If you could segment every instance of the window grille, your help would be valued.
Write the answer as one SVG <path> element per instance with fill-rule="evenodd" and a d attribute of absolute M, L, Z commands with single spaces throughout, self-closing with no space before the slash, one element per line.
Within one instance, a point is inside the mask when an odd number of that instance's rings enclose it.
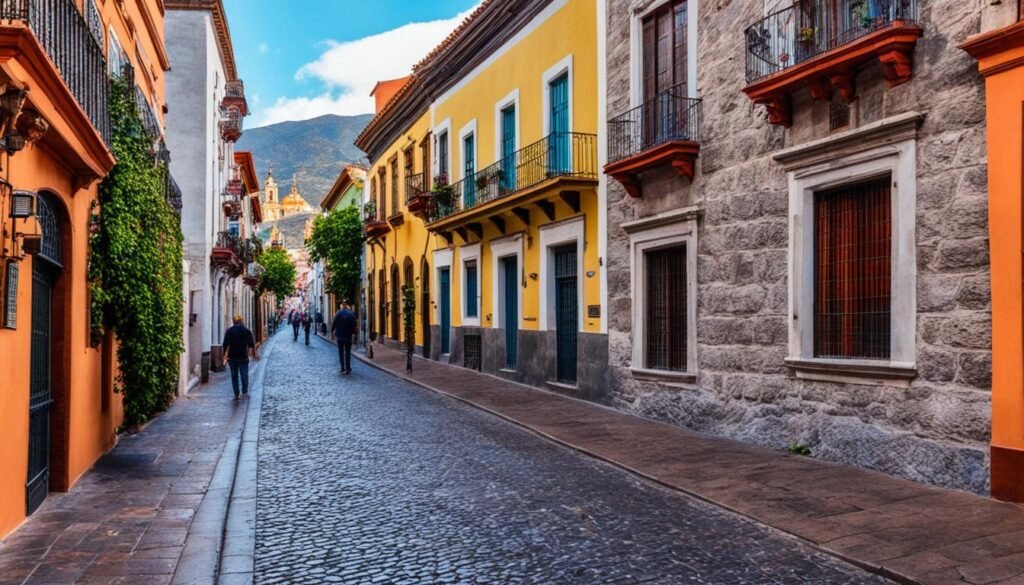
<path fill-rule="evenodd" d="M 851 106 L 841 96 L 837 96 L 831 99 L 829 113 L 830 127 L 830 131 L 840 130 L 846 128 L 850 125 L 851 111 Z"/>
<path fill-rule="evenodd" d="M 815 227 L 815 274 L 814 357 L 848 359 L 890 359 L 891 269 L 891 178 L 887 178 L 815 193 L 814 199 Z"/>
<path fill-rule="evenodd" d="M 482 370 L 482 339 L 480 335 L 465 335 L 463 339 L 464 345 L 464 367 L 470 369 L 478 371 Z"/>
<path fill-rule="evenodd" d="M 646 301 L 645 305 L 646 319 L 646 367 L 652 369 L 678 371 L 687 371 L 687 349 L 688 313 L 686 249 L 686 245 L 646 252 Z"/>

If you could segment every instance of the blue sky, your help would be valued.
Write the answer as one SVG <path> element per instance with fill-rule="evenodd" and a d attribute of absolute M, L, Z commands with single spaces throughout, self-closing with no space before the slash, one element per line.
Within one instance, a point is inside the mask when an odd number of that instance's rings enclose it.
<path fill-rule="evenodd" d="M 224 0 L 240 76 L 244 81 L 252 115 L 246 125 L 259 126 L 282 121 L 306 119 L 329 113 L 348 115 L 372 112 L 372 101 L 367 95 L 377 80 L 404 76 L 434 46 L 444 38 L 480 0 Z"/>

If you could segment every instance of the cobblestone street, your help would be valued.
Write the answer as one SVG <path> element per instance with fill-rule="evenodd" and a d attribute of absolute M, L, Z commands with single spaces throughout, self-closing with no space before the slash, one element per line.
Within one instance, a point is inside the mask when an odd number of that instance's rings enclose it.
<path fill-rule="evenodd" d="M 310 348 L 279 334 L 266 374 L 259 448 L 255 583 L 705 583 L 722 584 L 815 583 L 883 583 L 887 582 L 731 514 L 638 479 L 622 471 L 562 448 L 488 414 L 413 386 L 358 362 L 351 377 L 337 375 L 334 347 L 316 339 Z"/>

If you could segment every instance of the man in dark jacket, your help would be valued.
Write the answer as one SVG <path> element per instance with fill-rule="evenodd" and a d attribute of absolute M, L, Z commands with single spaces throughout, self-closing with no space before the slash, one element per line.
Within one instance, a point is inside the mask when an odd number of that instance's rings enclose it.
<path fill-rule="evenodd" d="M 301 313 L 297 310 L 293 310 L 290 320 L 293 330 L 293 342 L 297 341 L 300 327 L 301 323 Z"/>
<path fill-rule="evenodd" d="M 305 345 L 308 346 L 310 345 L 310 336 L 311 328 L 313 321 L 313 317 L 308 311 L 302 313 L 302 324 L 304 332 Z"/>
<path fill-rule="evenodd" d="M 337 342 L 341 373 L 346 375 L 351 373 L 351 353 L 353 341 L 358 332 L 356 318 L 347 300 L 342 302 L 342 308 L 335 314 L 332 325 L 331 335 Z"/>
<path fill-rule="evenodd" d="M 247 395 L 249 382 L 248 375 L 250 357 L 259 360 L 252 332 L 243 325 L 243 319 L 241 315 L 235 315 L 233 320 L 234 325 L 225 332 L 222 346 L 224 364 L 230 366 L 231 377 L 234 400 L 239 400 L 239 394 Z"/>

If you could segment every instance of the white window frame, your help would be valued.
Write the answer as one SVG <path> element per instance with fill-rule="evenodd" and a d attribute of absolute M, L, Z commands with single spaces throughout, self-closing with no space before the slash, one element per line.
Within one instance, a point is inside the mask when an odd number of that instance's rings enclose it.
<path fill-rule="evenodd" d="M 542 112 L 543 136 L 547 137 L 550 133 L 550 86 L 552 82 L 564 74 L 568 73 L 568 90 L 569 118 L 568 129 L 570 133 L 574 132 L 574 85 L 573 62 L 573 53 L 565 57 L 542 74 Z"/>
<path fill-rule="evenodd" d="M 452 133 L 451 129 L 452 123 L 450 118 L 447 118 L 433 128 L 433 134 L 435 138 L 434 145 L 432 170 L 435 178 L 443 174 L 448 178 L 449 185 L 454 182 L 451 171 L 452 157 L 451 139 Z M 442 134 L 445 139 L 448 155 L 448 168 L 444 169 L 440 169 L 440 145 Z"/>
<path fill-rule="evenodd" d="M 894 140 L 825 161 L 817 160 L 811 166 L 789 167 L 790 240 L 789 245 L 789 349 L 786 363 L 799 378 L 829 381 L 907 386 L 916 373 L 916 288 L 917 278 L 916 235 L 916 139 L 912 136 Z M 855 360 L 814 358 L 814 192 L 887 176 L 891 176 L 892 246 L 890 340 L 890 360 Z M 837 135 L 841 139 L 848 141 L 859 135 L 881 134 L 888 125 L 898 129 L 917 114 L 912 113 Z M 814 143 L 792 149 L 810 153 L 827 151 L 823 144 Z M 775 158 L 794 156 L 784 151 Z"/>
<path fill-rule="evenodd" d="M 504 98 L 495 104 L 495 119 L 494 144 L 495 144 L 494 157 L 495 162 L 501 159 L 503 152 L 503 145 L 502 136 L 503 128 L 502 123 L 503 111 L 510 107 L 514 107 L 515 117 L 514 128 L 515 136 L 515 146 L 513 150 L 516 151 L 521 148 L 520 131 L 520 116 L 521 112 L 520 103 L 520 93 L 518 87 Z"/>
<path fill-rule="evenodd" d="M 470 136 L 474 137 L 473 146 L 473 150 L 474 170 L 478 172 L 481 167 L 478 154 L 479 150 L 479 136 L 477 130 L 477 120 L 474 118 L 459 130 L 459 152 L 460 156 L 458 168 L 459 173 L 458 176 L 460 181 L 466 179 L 465 172 L 465 162 L 466 158 L 465 145 L 465 139 Z M 465 200 L 466 189 L 462 188 L 462 202 L 464 208 Z M 449 155 L 449 163 L 452 159 Z"/>
<path fill-rule="evenodd" d="M 517 301 L 519 319 L 517 323 L 517 329 L 522 329 L 523 307 L 523 297 L 522 286 L 524 270 L 523 263 L 523 234 L 520 233 L 494 240 L 489 243 L 492 261 L 492 289 L 493 303 L 491 328 L 503 329 L 505 320 L 505 276 L 501 264 L 504 260 L 515 256 L 517 263 L 517 285 L 520 290 Z"/>
<path fill-rule="evenodd" d="M 539 327 L 541 331 L 556 330 L 556 313 L 554 305 L 556 297 L 556 288 L 554 269 L 554 248 L 573 243 L 577 245 L 578 313 L 578 330 L 583 332 L 586 321 L 584 298 L 585 280 L 586 276 L 584 271 L 585 235 L 584 217 L 577 217 L 540 226 L 540 292 Z"/>
<path fill-rule="evenodd" d="M 630 109 L 641 106 L 644 102 L 643 87 L 643 19 L 672 0 L 655 0 L 641 10 L 632 13 L 630 20 Z M 687 0 L 687 80 L 688 98 L 698 98 L 697 89 L 698 23 L 699 17 L 698 4 L 699 0 Z"/>
<path fill-rule="evenodd" d="M 698 370 L 697 333 L 697 295 L 698 207 L 688 207 L 621 225 L 629 235 L 633 330 L 633 346 L 631 371 L 635 378 L 651 379 L 687 383 L 695 382 Z M 651 369 L 647 367 L 646 328 L 647 290 L 647 264 L 646 253 L 685 244 L 687 277 L 686 282 L 687 308 L 687 370 L 682 372 Z"/>
<path fill-rule="evenodd" d="M 432 291 L 433 299 L 435 299 L 433 312 L 434 316 L 433 322 L 440 326 L 441 322 L 440 287 L 440 273 L 442 269 L 446 268 L 451 271 L 454 253 L 452 248 L 444 248 L 446 249 L 435 250 L 433 254 L 433 268 L 434 276 L 432 284 Z"/>
<path fill-rule="evenodd" d="M 460 313 L 462 326 L 480 326 L 482 307 L 482 276 L 481 243 L 459 247 Z M 476 302 L 477 314 L 474 318 L 467 315 L 468 290 L 466 274 L 467 263 L 475 261 L 477 269 L 476 279 L 477 291 Z"/>

